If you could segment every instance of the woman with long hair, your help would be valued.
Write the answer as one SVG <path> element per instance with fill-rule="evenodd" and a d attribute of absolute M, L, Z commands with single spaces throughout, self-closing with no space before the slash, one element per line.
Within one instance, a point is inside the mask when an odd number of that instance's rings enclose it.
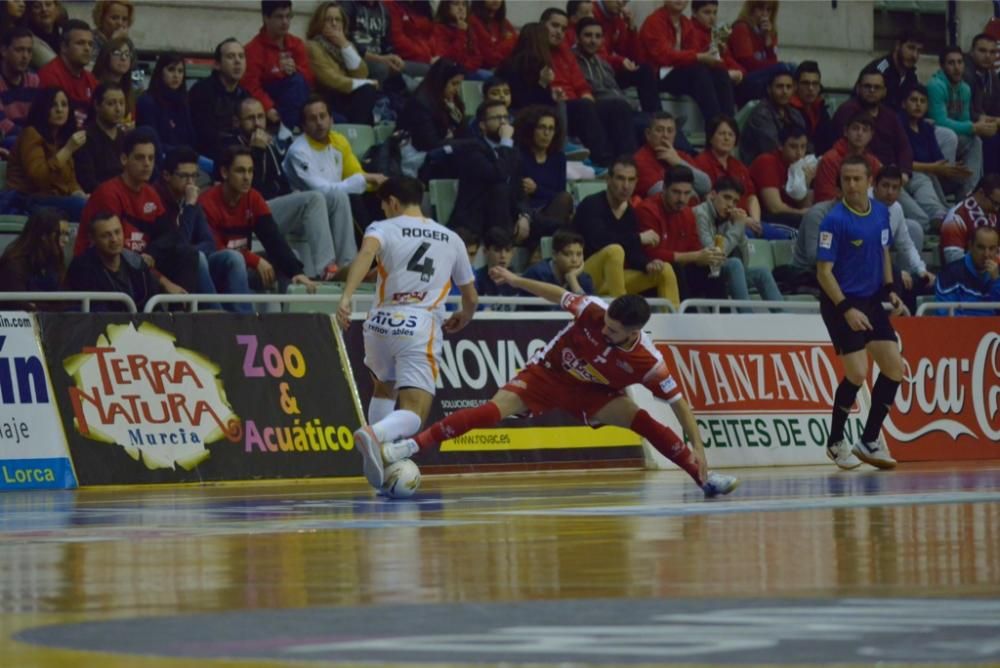
<path fill-rule="evenodd" d="M 158 59 L 151 76 L 149 89 L 137 100 L 136 125 L 151 128 L 157 135 L 161 155 L 178 146 L 193 146 L 196 142 L 195 130 L 192 123 L 187 89 L 185 81 L 186 73 L 184 58 L 175 52 L 162 53 Z"/>
<path fill-rule="evenodd" d="M 132 0 L 96 0 L 92 12 L 94 31 L 94 45 L 93 56 L 95 60 L 99 54 L 111 40 L 128 37 L 130 29 L 134 22 L 134 6 Z"/>
<path fill-rule="evenodd" d="M 743 5 L 729 37 L 728 44 L 731 55 L 746 71 L 746 75 L 737 90 L 738 96 L 742 101 L 758 99 L 764 94 L 766 86 L 774 74 L 781 72 L 792 73 L 794 66 L 779 62 L 777 54 L 778 35 L 777 30 L 777 19 L 779 6 L 777 0 L 746 0 Z"/>
<path fill-rule="evenodd" d="M 555 105 L 551 84 L 556 75 L 552 67 L 551 48 L 548 41 L 548 30 L 542 23 L 527 23 L 522 28 L 515 46 L 509 57 L 497 67 L 496 74 L 507 81 L 510 85 L 512 102 L 511 109 L 515 110 L 534 105 Z"/>
<path fill-rule="evenodd" d="M 68 97 L 61 89 L 45 88 L 38 91 L 26 120 L 26 127 L 20 134 L 10 156 L 7 174 L 7 188 L 26 196 L 29 209 L 39 206 L 53 206 L 64 209 L 73 221 L 79 221 L 86 197 L 76 177 L 73 155 L 86 141 L 86 131 L 76 131 Z"/>
<path fill-rule="evenodd" d="M 439 0 L 435 16 L 434 39 L 434 48 L 437 55 L 453 60 L 463 67 L 468 77 L 474 80 L 484 80 L 492 76 L 492 72 L 484 68 L 483 59 L 474 33 L 471 29 L 469 21 L 469 10 L 467 0 Z"/>
<path fill-rule="evenodd" d="M 349 26 L 346 11 L 336 2 L 321 2 L 313 13 L 308 26 L 306 48 L 311 68 L 316 78 L 317 91 L 326 97 L 331 109 L 346 117 L 348 123 L 373 124 L 373 110 L 377 97 L 377 82 L 370 78 L 367 64 L 347 37 Z"/>
<path fill-rule="evenodd" d="M 406 105 L 397 126 L 409 133 L 410 141 L 404 148 L 403 162 L 404 170 L 411 175 L 420 174 L 420 178 L 426 180 L 434 178 L 452 178 L 456 175 L 449 172 L 448 157 L 444 152 L 434 150 L 443 148 L 449 142 L 464 135 L 468 126 L 465 122 L 465 107 L 460 95 L 460 88 L 465 75 L 463 68 L 449 58 L 439 58 L 430 69 Z M 422 155 L 430 152 L 430 156 Z"/>
<path fill-rule="evenodd" d="M 564 125 L 552 107 L 532 106 L 521 110 L 515 120 L 514 142 L 520 153 L 521 160 L 522 188 L 527 196 L 532 213 L 529 220 L 519 219 L 514 233 L 516 241 L 521 242 L 529 238 L 536 240 L 551 234 L 556 229 L 569 223 L 573 208 L 572 198 L 567 191 L 566 157 L 562 150 L 565 134 Z"/>
<path fill-rule="evenodd" d="M 33 212 L 18 236 L 4 251 L 0 261 L 0 292 L 48 292 L 57 291 L 61 288 L 65 274 L 64 248 L 70 237 L 70 224 L 65 213 L 55 208 L 41 207 Z M 58 305 L 54 302 L 41 302 L 37 305 L 43 310 L 50 310 Z M 18 303 L 17 308 L 35 310 L 36 304 Z"/>
<path fill-rule="evenodd" d="M 494 69 L 512 53 L 517 42 L 518 32 L 506 17 L 506 0 L 471 0 L 469 24 L 482 57 L 482 68 Z"/>
<path fill-rule="evenodd" d="M 2 0 L 0 3 L 0 33 L 4 33 L 13 27 L 26 24 L 27 20 L 27 5 L 25 0 Z"/>
<path fill-rule="evenodd" d="M 126 97 L 126 112 L 125 123 L 127 127 L 133 125 L 135 120 L 136 92 L 132 76 L 132 72 L 137 54 L 131 41 L 128 37 L 120 37 L 108 41 L 97 57 L 93 70 L 93 74 L 99 83 L 114 83 L 120 85 Z"/>

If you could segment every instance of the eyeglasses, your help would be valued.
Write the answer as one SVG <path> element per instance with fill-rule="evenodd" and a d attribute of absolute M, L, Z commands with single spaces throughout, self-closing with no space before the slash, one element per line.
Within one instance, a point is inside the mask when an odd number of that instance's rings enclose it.
<path fill-rule="evenodd" d="M 116 49 L 111 51 L 111 55 L 115 57 L 126 59 L 130 59 L 132 54 L 131 54 L 130 50 L 124 49 Z"/>

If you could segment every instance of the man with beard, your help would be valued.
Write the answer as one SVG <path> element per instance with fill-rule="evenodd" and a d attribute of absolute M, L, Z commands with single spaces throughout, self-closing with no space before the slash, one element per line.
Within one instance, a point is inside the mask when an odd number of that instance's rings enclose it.
<path fill-rule="evenodd" d="M 474 231 L 481 237 L 491 228 L 497 227 L 513 231 L 515 217 L 528 214 L 519 172 L 518 153 L 513 144 L 514 126 L 510 123 L 507 105 L 497 101 L 486 101 L 477 108 L 476 117 L 480 133 L 476 139 L 461 144 L 454 157 L 459 176 L 458 192 L 450 221 L 444 221 L 451 227 L 460 226 Z"/>
<path fill-rule="evenodd" d="M 223 140 L 232 129 L 234 117 L 238 117 L 239 102 L 249 97 L 249 93 L 239 84 L 246 70 L 246 58 L 243 46 L 234 38 L 228 38 L 217 45 L 214 52 L 215 70 L 211 76 L 195 83 L 189 92 L 191 116 L 197 139 L 197 149 L 200 154 L 217 161 L 225 145 Z"/>
<path fill-rule="evenodd" d="M 904 189 L 900 193 L 899 201 L 908 219 L 915 220 L 926 230 L 931 227 L 931 220 L 941 221 L 947 210 L 929 179 L 919 176 L 913 180 L 913 156 L 908 137 L 896 111 L 885 104 L 887 87 L 885 76 L 875 68 L 861 72 L 855 87 L 854 96 L 842 104 L 833 117 L 834 131 L 842 135 L 848 122 L 860 112 L 864 112 L 871 116 L 873 133 L 868 149 L 884 165 L 897 165 L 903 173 Z"/>

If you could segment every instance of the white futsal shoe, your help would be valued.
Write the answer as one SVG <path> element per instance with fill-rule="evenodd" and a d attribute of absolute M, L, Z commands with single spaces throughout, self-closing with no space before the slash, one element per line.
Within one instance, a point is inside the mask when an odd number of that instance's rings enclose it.
<path fill-rule="evenodd" d="M 378 439 L 370 426 L 366 426 L 354 432 L 354 441 L 358 452 L 362 455 L 364 474 L 371 486 L 377 490 L 381 489 L 384 482 L 384 474 L 385 464 Z"/>
<path fill-rule="evenodd" d="M 852 450 L 844 440 L 841 440 L 828 446 L 826 450 L 827 456 L 840 468 L 844 470 L 851 470 L 860 466 L 862 462 L 859 458 L 852 454 Z"/>
<path fill-rule="evenodd" d="M 852 449 L 853 455 L 862 461 L 877 468 L 886 470 L 896 468 L 897 462 L 892 456 L 887 446 L 882 438 L 878 438 L 874 443 L 867 443 L 862 440 L 855 444 Z"/>
<path fill-rule="evenodd" d="M 382 445 L 382 458 L 386 465 L 394 463 L 410 457 L 419 452 L 419 447 L 414 439 L 408 438 L 388 443 Z"/>
<path fill-rule="evenodd" d="M 709 498 L 728 494 L 735 490 L 740 484 L 740 480 L 734 476 L 722 474 L 717 472 L 712 471 L 708 473 L 707 480 L 702 486 L 703 491 L 706 497 Z"/>

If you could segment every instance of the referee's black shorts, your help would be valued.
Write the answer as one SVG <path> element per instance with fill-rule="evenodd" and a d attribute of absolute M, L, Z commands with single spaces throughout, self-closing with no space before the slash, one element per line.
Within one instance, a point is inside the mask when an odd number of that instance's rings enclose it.
<path fill-rule="evenodd" d="M 881 296 L 879 293 L 868 298 L 847 297 L 852 306 L 866 315 L 872 326 L 872 330 L 855 331 L 851 329 L 843 315 L 838 313 L 832 301 L 824 294 L 820 297 L 821 315 L 830 336 L 837 355 L 844 355 L 864 349 L 870 341 L 897 341 L 897 336 L 889 318 L 889 313 L 883 308 Z"/>

